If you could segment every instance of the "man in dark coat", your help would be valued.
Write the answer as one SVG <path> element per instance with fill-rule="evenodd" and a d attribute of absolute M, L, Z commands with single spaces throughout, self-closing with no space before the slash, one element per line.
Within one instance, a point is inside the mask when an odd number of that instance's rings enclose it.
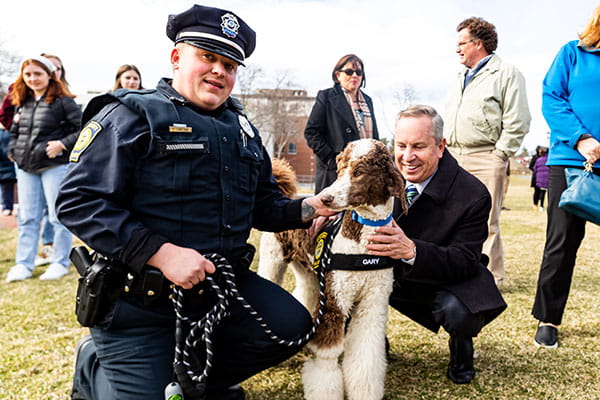
<path fill-rule="evenodd" d="M 487 221 L 491 205 L 489 192 L 479 180 L 461 168 L 445 147 L 442 119 L 431 106 L 413 106 L 399 113 L 395 135 L 395 161 L 406 181 L 409 210 L 404 215 L 398 201 L 395 208 L 393 226 L 377 228 L 380 234 L 372 236 L 368 248 L 372 254 L 392 257 L 400 262 L 394 268 L 395 282 L 390 301 L 391 306 L 435 333 L 441 325 L 450 335 L 450 361 L 446 375 L 456 384 L 471 383 L 475 373 L 473 365 L 473 337 L 505 309 L 506 305 L 495 284 L 492 274 L 485 268 L 486 258 L 481 252 L 483 243 L 487 237 Z"/>

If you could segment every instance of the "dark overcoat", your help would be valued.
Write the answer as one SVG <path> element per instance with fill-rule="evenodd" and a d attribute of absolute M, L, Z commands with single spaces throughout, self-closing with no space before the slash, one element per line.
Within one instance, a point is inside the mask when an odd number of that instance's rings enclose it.
<path fill-rule="evenodd" d="M 314 105 L 306 125 L 304 135 L 308 145 L 314 152 L 317 158 L 316 164 L 315 194 L 334 182 L 337 176 L 336 171 L 336 157 L 346 146 L 349 142 L 360 139 L 360 135 L 350 106 L 340 85 L 336 84 L 331 88 L 319 91 Z M 379 139 L 372 100 L 363 91 L 363 95 L 371 113 L 374 139 Z"/>
<path fill-rule="evenodd" d="M 482 245 L 488 235 L 487 223 L 491 202 L 489 193 L 484 185 L 476 178 L 460 167 L 455 159 L 446 150 L 433 177 L 423 192 L 413 203 L 406 214 L 402 213 L 398 200 L 395 205 L 394 216 L 398 224 L 416 245 L 417 256 L 413 265 L 402 262 L 394 268 L 394 296 L 407 300 L 400 303 L 399 311 L 427 328 L 437 332 L 439 325 L 432 316 L 431 308 L 411 303 L 413 299 L 432 300 L 437 291 L 445 289 L 457 296 L 472 313 L 485 312 L 486 323 L 492 320 L 506 308 L 506 304 L 496 286 L 492 275 L 482 263 Z"/>

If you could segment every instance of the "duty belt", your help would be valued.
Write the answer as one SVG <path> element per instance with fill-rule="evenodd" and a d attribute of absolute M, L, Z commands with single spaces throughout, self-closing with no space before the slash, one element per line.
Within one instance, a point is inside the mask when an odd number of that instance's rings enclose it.
<path fill-rule="evenodd" d="M 164 277 L 161 271 L 153 267 L 147 266 L 139 275 L 131 272 L 127 273 L 122 288 L 123 292 L 127 295 L 140 297 L 145 305 L 151 305 L 164 300 L 170 300 L 174 284 Z M 249 244 L 246 247 L 233 250 L 224 254 L 232 254 L 228 259 L 236 269 L 249 269 L 255 252 L 255 248 Z M 202 295 L 203 289 L 202 281 L 195 290 L 195 295 Z"/>

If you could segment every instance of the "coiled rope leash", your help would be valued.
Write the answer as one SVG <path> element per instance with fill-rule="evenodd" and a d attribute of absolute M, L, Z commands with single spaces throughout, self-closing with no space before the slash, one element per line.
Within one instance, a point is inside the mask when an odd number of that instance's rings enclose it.
<path fill-rule="evenodd" d="M 176 316 L 174 372 L 179 383 L 183 388 L 185 392 L 195 392 L 204 393 L 206 386 L 206 380 L 213 364 L 213 344 L 212 337 L 215 329 L 228 314 L 229 299 L 235 299 L 251 314 L 264 330 L 267 335 L 276 343 L 289 346 L 300 346 L 305 344 L 311 339 L 319 325 L 323 314 L 325 291 L 325 272 L 331 260 L 330 254 L 331 240 L 323 254 L 322 265 L 318 270 L 319 284 L 319 308 L 311 330 L 303 336 L 294 340 L 288 340 L 281 338 L 275 334 L 251 305 L 244 298 L 237 289 L 233 268 L 227 260 L 219 254 L 211 253 L 203 255 L 215 265 L 216 269 L 215 273 L 206 276 L 207 290 L 212 290 L 217 298 L 216 302 L 210 310 L 199 320 L 195 321 L 184 315 L 183 308 L 184 290 L 180 287 L 174 286 L 172 300 Z M 189 332 L 185 337 L 184 330 L 184 324 L 188 324 Z M 204 360 L 194 355 L 205 353 Z"/>

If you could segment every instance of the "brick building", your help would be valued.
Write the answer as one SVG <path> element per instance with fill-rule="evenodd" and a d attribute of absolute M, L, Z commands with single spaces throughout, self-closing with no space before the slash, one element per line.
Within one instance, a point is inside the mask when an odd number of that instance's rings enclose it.
<path fill-rule="evenodd" d="M 315 97 L 308 96 L 306 90 L 290 89 L 260 89 L 251 94 L 239 95 L 233 95 L 241 99 L 249 119 L 259 130 L 265 146 L 271 157 L 275 156 L 286 159 L 295 170 L 300 183 L 313 183 L 316 171 L 316 160 L 313 152 L 308 146 L 304 138 L 304 131 L 309 114 L 315 101 Z"/>

